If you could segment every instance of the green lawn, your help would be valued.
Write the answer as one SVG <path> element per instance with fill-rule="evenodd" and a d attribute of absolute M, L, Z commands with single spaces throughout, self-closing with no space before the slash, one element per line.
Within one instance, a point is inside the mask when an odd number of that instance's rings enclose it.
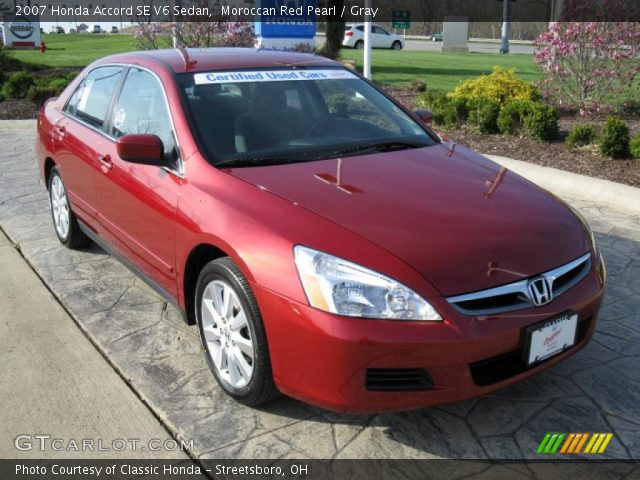
<path fill-rule="evenodd" d="M 374 80 L 382 84 L 398 86 L 407 86 L 415 79 L 425 80 L 429 89 L 452 89 L 461 81 L 491 72 L 493 65 L 516 69 L 517 75 L 528 81 L 537 80 L 538 72 L 531 55 L 507 55 L 476 53 L 461 54 L 419 51 L 406 51 L 374 50 L 373 55 L 373 72 Z M 105 34 L 68 34 L 62 35 L 44 34 L 43 38 L 48 48 L 45 54 L 32 50 L 16 50 L 15 57 L 20 61 L 54 67 L 83 67 L 92 61 L 109 54 L 133 50 L 132 36 L 124 34 L 115 35 Z M 362 67 L 362 51 L 344 49 L 342 58 L 355 60 Z"/>
<path fill-rule="evenodd" d="M 16 59 L 24 62 L 55 67 L 83 67 L 97 59 L 112 54 L 134 50 L 131 35 L 123 34 L 114 35 L 108 34 L 66 34 L 62 35 L 44 34 L 42 37 L 47 47 L 47 51 L 43 54 L 38 50 L 16 50 L 14 54 Z"/>
<path fill-rule="evenodd" d="M 517 76 L 527 81 L 533 81 L 538 79 L 538 69 L 533 60 L 533 56 L 513 54 L 505 55 L 486 53 L 444 53 L 429 51 L 408 51 L 374 50 L 372 54 L 373 61 L 372 72 L 374 81 L 383 84 L 397 86 L 408 86 L 415 79 L 425 80 L 429 89 L 451 90 L 461 81 L 480 76 L 491 72 L 493 66 L 500 66 L 506 68 L 515 68 Z M 341 58 L 355 60 L 358 66 L 362 68 L 363 60 L 363 51 L 344 49 Z"/>

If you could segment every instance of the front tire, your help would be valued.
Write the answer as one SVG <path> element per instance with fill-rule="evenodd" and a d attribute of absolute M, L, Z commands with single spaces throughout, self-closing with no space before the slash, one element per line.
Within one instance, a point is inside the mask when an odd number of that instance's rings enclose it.
<path fill-rule="evenodd" d="M 394 42 L 391 47 L 392 50 L 398 50 L 396 51 L 402 50 L 402 43 L 399 41 L 394 41 Z"/>
<path fill-rule="evenodd" d="M 63 182 L 58 167 L 53 167 L 50 173 L 48 189 L 52 218 L 56 234 L 60 242 L 68 248 L 75 249 L 86 247 L 90 243 L 90 239 L 83 233 L 79 225 L 76 217 L 71 208 L 66 189 Z"/>
<path fill-rule="evenodd" d="M 208 263 L 201 272 L 198 278 L 196 290 L 196 316 L 202 344 L 209 367 L 217 381 L 224 391 L 239 402 L 249 406 L 256 406 L 271 401 L 279 395 L 273 379 L 266 335 L 260 312 L 254 296 L 246 279 L 232 260 L 226 257 Z"/>

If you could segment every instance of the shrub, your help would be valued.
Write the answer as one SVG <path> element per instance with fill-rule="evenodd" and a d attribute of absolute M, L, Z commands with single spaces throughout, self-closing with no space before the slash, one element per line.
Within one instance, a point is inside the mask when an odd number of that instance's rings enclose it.
<path fill-rule="evenodd" d="M 288 48 L 285 48 L 282 50 L 287 51 L 312 54 L 316 53 L 316 50 L 315 46 L 308 42 L 300 42 Z"/>
<path fill-rule="evenodd" d="M 5 99 L 4 95 L 1 91 L 0 93 L 0 103 L 4 101 Z"/>
<path fill-rule="evenodd" d="M 484 97 L 473 97 L 468 102 L 468 122 L 477 127 L 480 132 L 493 134 L 494 133 L 498 133 L 497 121 L 500 110 L 500 104 L 495 99 Z"/>
<path fill-rule="evenodd" d="M 640 159 L 640 132 L 638 132 L 638 133 L 633 140 L 630 145 L 630 150 L 631 156 L 635 159 Z"/>
<path fill-rule="evenodd" d="M 569 148 L 573 148 L 575 146 L 580 146 L 592 144 L 596 140 L 597 134 L 595 126 L 588 124 L 581 125 L 577 125 L 571 129 L 566 139 L 566 144 Z"/>
<path fill-rule="evenodd" d="M 56 91 L 57 91 L 58 94 L 62 92 L 66 87 L 69 83 L 66 78 L 55 78 L 47 82 L 46 86 Z"/>
<path fill-rule="evenodd" d="M 11 65 L 13 61 L 12 50 L 4 46 L 0 46 L 0 71 L 6 71 Z"/>
<path fill-rule="evenodd" d="M 448 97 L 444 92 L 435 90 L 425 92 L 418 97 L 417 104 L 419 108 L 426 108 L 432 111 L 433 115 L 433 121 L 435 125 L 442 125 L 448 128 L 457 128 L 467 120 L 468 113 L 467 104 L 464 99 L 453 99 Z"/>
<path fill-rule="evenodd" d="M 525 132 L 531 137 L 540 141 L 551 141 L 557 138 L 559 134 L 558 117 L 558 113 L 556 109 L 550 106 L 539 103 L 536 103 L 524 118 Z"/>
<path fill-rule="evenodd" d="M 466 98 L 468 101 L 476 97 L 483 97 L 491 99 L 495 101 L 501 106 L 513 100 L 525 100 L 534 101 L 539 99 L 540 95 L 536 88 L 529 83 L 517 78 L 513 69 L 506 70 L 500 67 L 494 67 L 492 74 L 480 76 L 479 78 L 468 80 L 458 85 L 449 95 L 452 98 Z"/>
<path fill-rule="evenodd" d="M 449 129 L 454 129 L 459 127 L 461 123 L 458 119 L 456 112 L 455 107 L 452 102 L 445 102 L 433 109 L 433 120 L 434 124 L 438 125 L 442 125 Z"/>
<path fill-rule="evenodd" d="M 501 133 L 515 135 L 521 132 L 524 127 L 524 119 L 534 107 L 534 103 L 527 100 L 512 100 L 505 105 L 500 111 L 497 121 L 498 129 Z"/>
<path fill-rule="evenodd" d="M 57 96 L 60 92 L 56 89 L 48 86 L 41 86 L 33 85 L 28 89 L 27 96 L 28 100 L 38 106 L 42 105 L 46 99 Z"/>
<path fill-rule="evenodd" d="M 24 71 L 14 73 L 10 76 L 4 87 L 3 92 L 7 98 L 18 99 L 25 98 L 30 87 L 36 83 L 34 77 L 30 72 Z"/>
<path fill-rule="evenodd" d="M 417 102 L 418 108 L 426 108 L 432 110 L 437 106 L 444 102 L 449 101 L 446 95 L 443 91 L 437 90 L 428 90 L 418 96 Z"/>
<path fill-rule="evenodd" d="M 629 130 L 625 122 L 618 117 L 613 116 L 609 116 L 606 121 L 603 134 L 600 143 L 600 152 L 604 155 L 616 158 L 626 158 L 630 156 L 630 139 Z"/>
<path fill-rule="evenodd" d="M 426 92 L 427 88 L 427 85 L 425 81 L 420 79 L 414 79 L 411 83 L 411 90 L 418 93 Z"/>

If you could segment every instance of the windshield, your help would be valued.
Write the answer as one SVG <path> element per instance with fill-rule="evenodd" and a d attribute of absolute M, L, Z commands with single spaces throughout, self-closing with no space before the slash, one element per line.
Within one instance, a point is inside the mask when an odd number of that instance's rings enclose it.
<path fill-rule="evenodd" d="M 324 69 L 303 69 L 253 70 L 182 74 L 177 77 L 186 97 L 190 116 L 202 149 L 212 164 L 222 166 L 249 166 L 296 162 L 430 146 L 438 142 L 424 127 L 415 121 L 384 95 L 354 74 L 344 68 Z"/>

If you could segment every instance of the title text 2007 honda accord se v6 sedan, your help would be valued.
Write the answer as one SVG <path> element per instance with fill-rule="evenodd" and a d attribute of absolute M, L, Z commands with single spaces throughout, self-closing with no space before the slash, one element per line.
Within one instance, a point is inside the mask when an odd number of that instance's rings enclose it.
<path fill-rule="evenodd" d="M 48 188 L 56 234 L 67 247 L 80 247 L 92 239 L 129 266 L 180 309 L 188 322 L 197 324 L 208 364 L 223 390 L 242 403 L 258 406 L 280 393 L 333 410 L 359 412 L 398 410 L 456 401 L 489 392 L 548 368 L 585 346 L 593 334 L 605 282 L 604 265 L 586 221 L 557 198 L 472 151 L 442 140 L 427 127 L 428 112 L 410 112 L 358 75 L 332 61 L 312 55 L 248 49 L 184 49 L 115 55 L 90 64 L 59 98 L 48 101 L 40 112 L 38 150 L 41 173 Z"/>

